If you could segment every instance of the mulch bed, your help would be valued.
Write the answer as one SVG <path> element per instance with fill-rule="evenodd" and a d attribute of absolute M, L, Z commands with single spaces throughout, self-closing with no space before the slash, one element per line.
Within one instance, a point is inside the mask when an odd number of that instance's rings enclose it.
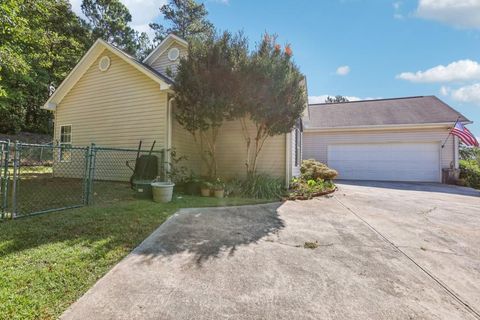
<path fill-rule="evenodd" d="M 283 200 L 308 200 L 313 198 L 330 194 L 336 191 L 338 189 L 336 186 L 330 190 L 328 190 L 312 194 L 311 197 L 303 196 L 304 195 L 291 196 L 283 198 Z"/>

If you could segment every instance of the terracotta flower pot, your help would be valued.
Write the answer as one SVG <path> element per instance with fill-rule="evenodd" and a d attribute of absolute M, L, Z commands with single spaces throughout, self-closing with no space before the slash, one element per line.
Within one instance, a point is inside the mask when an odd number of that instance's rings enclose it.
<path fill-rule="evenodd" d="M 223 189 L 221 190 L 214 190 L 214 196 L 217 198 L 224 198 L 224 191 Z"/>
<path fill-rule="evenodd" d="M 201 195 L 204 197 L 209 197 L 211 193 L 210 189 L 208 188 L 201 188 Z"/>

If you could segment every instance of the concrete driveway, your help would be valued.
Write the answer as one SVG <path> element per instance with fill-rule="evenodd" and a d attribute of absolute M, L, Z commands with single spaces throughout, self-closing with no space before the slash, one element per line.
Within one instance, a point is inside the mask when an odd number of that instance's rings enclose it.
<path fill-rule="evenodd" d="M 62 319 L 480 319 L 480 194 L 470 189 L 426 184 L 376 183 L 356 183 L 342 182 L 334 197 L 277 204 L 223 208 L 182 210 L 167 221 L 64 313 Z M 306 242 L 314 244 L 312 249 L 304 247 Z"/>

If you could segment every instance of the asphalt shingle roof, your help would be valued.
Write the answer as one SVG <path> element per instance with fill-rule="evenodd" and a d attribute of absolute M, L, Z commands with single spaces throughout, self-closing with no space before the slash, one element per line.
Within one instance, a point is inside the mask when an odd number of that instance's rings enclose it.
<path fill-rule="evenodd" d="M 309 105 L 309 118 L 304 119 L 305 128 L 325 128 L 348 127 L 383 125 L 408 125 L 417 124 L 454 123 L 459 116 L 462 122 L 469 122 L 469 120 L 441 100 L 434 96 L 420 96 L 400 98 L 357 101 L 352 102 L 327 104 L 327 103 Z"/>

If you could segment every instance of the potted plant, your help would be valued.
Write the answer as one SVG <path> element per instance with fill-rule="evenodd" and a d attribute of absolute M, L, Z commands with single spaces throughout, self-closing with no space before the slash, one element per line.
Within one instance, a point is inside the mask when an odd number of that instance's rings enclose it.
<path fill-rule="evenodd" d="M 214 195 L 217 198 L 222 198 L 224 197 L 225 183 L 219 178 L 217 178 L 214 183 L 213 185 Z"/>
<path fill-rule="evenodd" d="M 169 202 L 172 200 L 173 190 L 175 184 L 171 182 L 164 182 L 160 180 L 160 177 L 157 177 L 151 184 L 152 189 L 153 199 L 155 202 L 159 202 L 164 203 Z"/>
<path fill-rule="evenodd" d="M 211 183 L 207 181 L 203 181 L 201 184 L 200 188 L 201 194 L 204 197 L 209 197 L 211 193 L 212 185 Z"/>

